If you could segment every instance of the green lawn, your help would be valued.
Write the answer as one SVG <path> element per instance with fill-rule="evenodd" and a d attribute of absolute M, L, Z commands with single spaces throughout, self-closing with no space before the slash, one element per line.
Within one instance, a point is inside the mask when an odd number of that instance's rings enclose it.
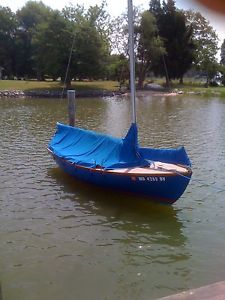
<path fill-rule="evenodd" d="M 46 81 L 41 81 L 32 80 L 28 81 L 18 80 L 0 80 L 0 90 L 20 90 L 24 91 L 35 90 L 62 90 L 63 86 L 60 82 Z M 207 96 L 214 96 L 219 95 L 217 96 L 225 97 L 225 87 L 211 87 L 205 88 L 204 85 L 198 82 L 185 81 L 183 85 L 181 85 L 177 82 L 173 82 L 172 89 L 177 90 L 183 91 L 185 93 L 192 93 L 199 94 Z M 117 91 L 118 89 L 118 82 L 114 81 L 83 81 L 81 82 L 77 81 L 72 83 L 72 89 L 79 90 L 96 90 Z M 163 84 L 163 80 L 155 80 L 156 83 Z"/>
<path fill-rule="evenodd" d="M 20 90 L 24 91 L 33 90 L 59 90 L 63 88 L 63 84 L 59 82 L 47 81 L 40 81 L 32 80 L 28 81 L 18 80 L 0 80 L 0 90 Z M 71 88 L 78 90 L 105 90 L 114 91 L 118 90 L 118 83 L 114 81 L 84 81 L 80 82 L 76 81 L 78 82 L 72 82 L 72 86 Z"/>
<path fill-rule="evenodd" d="M 210 86 L 206 88 L 204 84 L 197 82 L 185 81 L 183 85 L 181 85 L 175 82 L 173 85 L 173 89 L 176 89 L 181 90 L 185 93 L 190 93 L 201 94 L 205 96 L 215 96 L 217 95 L 221 97 L 225 97 L 225 87 L 223 86 L 214 87 Z"/>
<path fill-rule="evenodd" d="M 185 93 L 191 93 L 200 94 L 206 96 L 216 96 L 225 97 L 225 87 L 207 87 L 209 88 L 202 87 L 184 86 L 182 87 L 180 87 L 179 90 L 181 90 Z"/>
<path fill-rule="evenodd" d="M 189 93 L 200 94 L 206 96 L 215 96 L 217 95 L 221 97 L 225 97 L 225 88 L 224 86 L 220 87 L 211 87 L 206 88 L 204 83 L 194 80 L 190 80 L 187 78 L 185 78 L 184 83 L 185 84 L 180 85 L 178 81 L 173 81 L 171 88 L 173 90 L 178 90 L 188 94 Z M 159 79 L 154 82 L 161 84 L 162 86 L 165 82 L 164 83 L 162 79 Z"/>

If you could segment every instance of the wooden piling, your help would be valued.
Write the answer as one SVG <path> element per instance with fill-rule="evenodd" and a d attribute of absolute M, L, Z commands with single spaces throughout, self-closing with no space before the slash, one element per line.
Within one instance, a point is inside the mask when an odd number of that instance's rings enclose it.
<path fill-rule="evenodd" d="M 69 125 L 74 127 L 75 125 L 75 90 L 69 90 L 67 91 L 68 105 L 68 111 Z"/>

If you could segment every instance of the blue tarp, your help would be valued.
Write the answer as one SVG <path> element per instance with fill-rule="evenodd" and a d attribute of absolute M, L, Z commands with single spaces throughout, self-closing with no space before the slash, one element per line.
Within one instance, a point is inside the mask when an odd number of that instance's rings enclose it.
<path fill-rule="evenodd" d="M 184 147 L 182 145 L 182 147 L 171 149 L 164 149 L 144 148 L 139 148 L 139 152 L 141 156 L 150 161 L 158 161 L 166 163 L 177 164 L 189 166 L 191 166 L 191 163 L 187 154 Z"/>
<path fill-rule="evenodd" d="M 149 160 L 159 161 L 171 163 L 185 164 L 187 165 L 191 164 L 183 147 L 176 149 L 163 149 L 139 148 L 137 138 L 137 129 L 136 124 L 132 124 L 125 138 L 121 139 L 91 131 L 69 126 L 63 124 L 57 123 L 57 130 L 49 144 L 49 149 L 56 155 L 60 157 L 82 166 L 93 167 L 100 166 L 107 169 L 116 168 L 125 168 L 139 166 L 143 167 L 149 165 Z"/>
<path fill-rule="evenodd" d="M 100 166 L 103 168 L 127 168 L 125 167 L 144 166 L 149 165 L 149 163 L 140 156 L 137 150 L 137 128 L 135 124 L 132 124 L 125 138 L 121 139 L 102 134 L 96 132 L 73 127 L 58 123 L 57 126 L 57 130 L 49 145 L 49 149 L 58 156 L 75 163 L 83 166 L 92 167 Z"/>

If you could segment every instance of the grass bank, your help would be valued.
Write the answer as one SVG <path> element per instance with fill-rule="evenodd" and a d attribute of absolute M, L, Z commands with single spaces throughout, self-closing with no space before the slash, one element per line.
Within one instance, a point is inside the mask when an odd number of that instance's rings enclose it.
<path fill-rule="evenodd" d="M 213 86 L 205 87 L 205 85 L 204 83 L 194 82 L 189 82 L 187 81 L 182 84 L 182 85 L 178 83 L 174 82 L 172 86 L 172 89 L 181 91 L 186 94 L 192 94 L 207 96 L 214 96 L 225 97 L 225 88 L 224 86 L 220 86 L 214 87 Z"/>
<path fill-rule="evenodd" d="M 23 91 L 40 90 L 62 90 L 64 85 L 60 82 L 52 81 L 41 81 L 31 80 L 27 81 L 21 80 L 0 80 L 0 90 L 19 90 Z M 118 82 L 112 81 L 83 81 L 81 82 L 72 82 L 72 86 L 71 87 L 72 89 L 81 90 L 98 90 L 117 91 L 118 89 Z"/>
<path fill-rule="evenodd" d="M 192 94 L 207 96 L 215 96 L 224 97 L 225 99 L 225 87 L 207 87 L 209 88 L 201 87 L 184 87 L 180 88 L 184 93 L 189 94 L 194 93 Z"/>
<path fill-rule="evenodd" d="M 51 91 L 62 90 L 63 86 L 61 82 L 47 81 L 41 81 L 31 80 L 27 81 L 19 80 L 0 80 L 0 91 L 6 90 L 13 91 L 11 90 L 27 91 L 37 91 L 46 90 Z M 171 89 L 174 91 L 181 91 L 185 94 L 191 94 L 207 96 L 214 96 L 225 97 L 225 87 L 210 87 L 206 88 L 204 85 L 198 82 L 191 82 L 185 81 L 185 83 L 181 85 L 177 82 L 173 82 Z M 77 81 L 72 83 L 72 89 L 79 91 L 110 91 L 114 92 L 118 91 L 119 87 L 118 82 L 114 81 Z M 156 83 L 163 84 L 162 80 L 158 81 L 156 79 Z"/>
<path fill-rule="evenodd" d="M 174 91 L 180 91 L 184 93 L 185 94 L 192 94 L 206 96 L 214 96 L 225 97 L 225 87 L 223 86 L 211 87 L 213 86 L 205 87 L 205 82 L 201 82 L 197 80 L 189 80 L 187 77 L 182 85 L 177 81 L 173 81 L 171 85 L 171 89 Z M 156 78 L 155 82 L 161 85 L 163 85 L 165 84 L 161 79 L 157 80 Z"/>

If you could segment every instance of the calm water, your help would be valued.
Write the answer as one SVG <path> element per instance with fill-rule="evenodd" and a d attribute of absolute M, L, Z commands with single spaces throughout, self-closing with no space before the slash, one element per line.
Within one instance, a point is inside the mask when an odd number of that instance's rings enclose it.
<path fill-rule="evenodd" d="M 0 99 L 0 259 L 0 279 L 3 300 L 149 300 L 225 279 L 225 174 L 225 100 L 216 98 L 212 99 L 203 99 L 199 97 L 154 97 L 146 95 L 139 97 L 137 103 L 140 138 L 141 145 L 168 147 L 185 145 L 193 163 L 193 180 L 180 200 L 171 207 L 150 203 L 137 197 L 125 197 L 120 194 L 100 190 L 75 181 L 61 172 L 46 151 L 46 147 L 58 121 L 67 122 L 67 100 L 49 99 L 26 99 L 8 100 Z M 109 99 L 77 99 L 77 124 L 83 127 L 122 136 L 129 127 L 130 103 L 128 98 L 113 98 Z"/>

